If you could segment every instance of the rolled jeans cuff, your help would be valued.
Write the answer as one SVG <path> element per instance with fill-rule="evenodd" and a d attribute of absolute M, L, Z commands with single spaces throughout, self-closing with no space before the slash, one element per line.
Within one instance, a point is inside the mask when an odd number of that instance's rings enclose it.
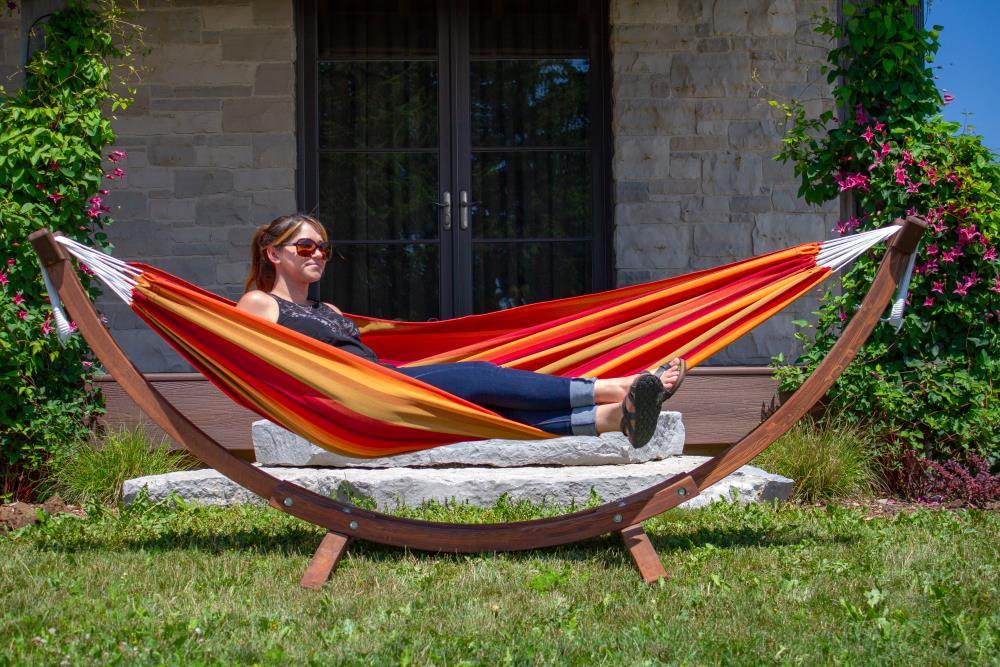
<path fill-rule="evenodd" d="M 569 387 L 570 399 L 570 408 L 576 408 L 594 406 L 595 387 L 596 379 L 592 378 L 571 378 Z"/>
<path fill-rule="evenodd" d="M 573 435 L 590 436 L 597 436 L 596 423 L 596 419 L 597 405 L 592 405 L 588 407 L 582 407 L 573 409 L 570 415 L 571 430 Z"/>

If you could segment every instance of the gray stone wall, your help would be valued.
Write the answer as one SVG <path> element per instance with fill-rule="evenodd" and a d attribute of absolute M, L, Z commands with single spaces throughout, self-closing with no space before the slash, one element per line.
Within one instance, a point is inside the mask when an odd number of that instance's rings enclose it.
<path fill-rule="evenodd" d="M 295 182 L 296 152 L 295 131 L 293 2 L 289 0 L 144 0 L 137 21 L 145 27 L 144 41 L 150 48 L 133 105 L 113 122 L 119 148 L 127 152 L 126 177 L 120 186 L 112 186 L 109 202 L 115 222 L 107 231 L 119 257 L 138 258 L 231 299 L 239 297 L 249 264 L 248 247 L 255 226 L 296 209 Z M 117 340 L 144 371 L 170 372 L 188 370 L 189 366 L 123 304 L 106 299 L 101 302 Z"/>
<path fill-rule="evenodd" d="M 839 204 L 815 208 L 796 198 L 798 183 L 790 166 L 770 159 L 779 150 L 783 124 L 767 100 L 808 99 L 812 111 L 835 108 L 820 68 L 828 46 L 810 30 L 819 10 L 836 11 L 836 0 L 612 0 L 612 88 L 613 108 L 616 278 L 619 284 L 636 283 L 710 267 L 803 242 L 827 239 L 839 213 Z M 793 351 L 791 320 L 808 315 L 816 301 L 804 298 L 710 360 L 714 364 L 766 363 L 773 354 Z"/>

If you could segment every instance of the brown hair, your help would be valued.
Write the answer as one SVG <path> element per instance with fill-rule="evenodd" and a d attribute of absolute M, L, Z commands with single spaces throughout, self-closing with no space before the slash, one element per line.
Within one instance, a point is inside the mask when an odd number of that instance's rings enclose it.
<path fill-rule="evenodd" d="M 251 267 L 245 283 L 244 291 L 248 292 L 254 289 L 269 291 L 273 288 L 276 276 L 274 266 L 267 256 L 267 248 L 278 245 L 294 235 L 306 223 L 312 225 L 324 241 L 328 240 L 325 228 L 317 219 L 302 212 L 278 217 L 270 223 L 258 227 L 254 235 L 251 245 Z"/>

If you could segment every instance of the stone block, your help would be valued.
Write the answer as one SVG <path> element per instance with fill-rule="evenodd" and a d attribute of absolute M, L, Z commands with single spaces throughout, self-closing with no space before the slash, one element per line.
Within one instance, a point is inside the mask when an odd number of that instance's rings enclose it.
<path fill-rule="evenodd" d="M 207 225 L 195 225 L 193 226 L 174 226 L 170 231 L 171 250 L 174 255 L 190 257 L 200 255 L 209 255 L 212 259 L 211 264 L 217 264 L 219 259 L 225 256 L 229 249 L 227 241 L 227 231 Z"/>
<path fill-rule="evenodd" d="M 163 199 L 151 199 L 149 202 L 149 218 L 155 221 L 172 222 L 184 221 L 182 222 L 194 222 L 195 218 L 195 211 L 198 200 L 194 199 L 184 199 L 167 198 Z"/>
<path fill-rule="evenodd" d="M 694 226 L 693 242 L 694 252 L 697 256 L 721 258 L 742 258 L 752 255 L 752 225 L 744 224 L 698 224 Z"/>
<path fill-rule="evenodd" d="M 758 215 L 753 234 L 753 254 L 757 255 L 781 249 L 803 243 L 821 240 L 826 237 L 825 231 L 824 216 L 813 213 L 781 213 L 774 212 Z"/>
<path fill-rule="evenodd" d="M 670 178 L 663 180 L 651 181 L 648 185 L 648 190 L 651 200 L 662 201 L 664 196 L 688 195 L 700 194 L 701 190 L 701 183 L 700 179 L 686 179 Z"/>
<path fill-rule="evenodd" d="M 253 13 L 254 23 L 259 26 L 293 27 L 293 11 L 294 3 L 283 0 L 256 0 L 253 4 Z"/>
<path fill-rule="evenodd" d="M 172 187 L 173 182 L 171 169 L 158 167 L 136 167 L 125 169 L 126 174 L 123 180 L 123 184 L 130 189 L 146 189 L 146 190 Z"/>
<path fill-rule="evenodd" d="M 615 229 L 615 240 L 616 266 L 620 269 L 661 269 L 686 268 L 688 259 L 692 252 L 692 225 L 673 223 L 629 225 L 618 224 Z"/>
<path fill-rule="evenodd" d="M 247 194 L 218 194 L 220 195 L 205 196 L 198 199 L 195 211 L 195 220 L 199 226 L 221 227 L 246 226 L 251 224 L 251 197 Z"/>
<path fill-rule="evenodd" d="M 671 146 L 673 151 L 724 151 L 730 148 L 728 136 L 688 135 L 686 136 L 675 136 L 671 137 Z"/>
<path fill-rule="evenodd" d="M 651 271 L 647 270 L 629 270 L 625 269 L 616 271 L 616 287 L 628 286 L 648 282 L 653 279 Z"/>
<path fill-rule="evenodd" d="M 256 72 L 256 65 L 252 63 L 232 62 L 213 63 L 211 67 L 198 67 L 188 64 L 163 62 L 154 66 L 148 76 L 154 77 L 162 83 L 183 86 L 200 87 L 216 85 L 221 86 L 252 86 Z"/>
<path fill-rule="evenodd" d="M 728 204 L 724 207 L 718 206 L 712 207 L 714 202 L 707 207 L 705 203 L 708 197 L 687 197 L 681 204 L 681 221 L 686 223 L 703 224 L 724 224 L 730 222 L 730 214 Z"/>
<path fill-rule="evenodd" d="M 277 98 L 248 98 L 244 99 L 232 98 L 223 101 L 222 129 L 226 132 L 293 132 L 295 123 L 294 105 L 291 99 Z"/>
<path fill-rule="evenodd" d="M 762 213 L 772 211 L 771 197 L 768 195 L 760 195 L 758 196 L 736 196 L 732 198 L 731 207 L 732 212 L 749 213 Z"/>
<path fill-rule="evenodd" d="M 172 129 L 175 134 L 192 134 L 215 133 L 220 132 L 222 128 L 222 114 L 218 111 L 179 111 L 168 114 L 173 120 Z"/>
<path fill-rule="evenodd" d="M 295 73 L 292 63 L 265 63 L 258 66 L 255 77 L 254 92 L 255 96 L 291 96 L 294 92 Z"/>
<path fill-rule="evenodd" d="M 249 260 L 241 260 L 243 261 L 223 262 L 217 262 L 215 265 L 215 281 L 224 285 L 238 286 L 242 287 L 247 277 L 249 269 Z M 249 256 L 249 249 L 247 253 Z"/>
<path fill-rule="evenodd" d="M 769 120 L 762 121 L 758 120 L 751 121 L 734 121 L 729 124 L 728 133 L 731 146 L 738 149 L 767 149 L 776 151 L 780 149 L 782 137 L 781 133 L 773 122 Z"/>
<path fill-rule="evenodd" d="M 794 35 L 797 29 L 798 21 L 794 0 L 751 0 L 747 3 L 750 9 L 747 29 L 753 34 L 774 35 Z"/>
<path fill-rule="evenodd" d="M 672 90 L 674 96 L 699 98 L 744 95 L 748 92 L 751 79 L 749 55 L 745 53 L 682 53 L 674 54 L 671 63 L 670 77 L 673 83 Z"/>
<path fill-rule="evenodd" d="M 202 85 L 200 86 L 177 86 L 173 88 L 173 95 L 184 98 L 208 97 L 216 99 L 230 97 L 246 97 L 251 96 L 253 91 L 252 86 L 246 85 Z"/>
<path fill-rule="evenodd" d="M 253 155 L 253 166 L 260 168 L 296 168 L 297 148 L 295 135 L 290 133 L 282 133 L 280 134 L 255 134 L 252 141 Z"/>
<path fill-rule="evenodd" d="M 255 225 L 270 223 L 273 219 L 297 210 L 295 191 L 291 189 L 287 190 L 271 190 L 254 192 L 252 196 L 253 204 L 251 214 L 251 222 Z"/>
<path fill-rule="evenodd" d="M 771 203 L 773 210 L 779 212 L 790 212 L 815 210 L 814 206 L 809 204 L 803 199 L 798 196 L 798 186 L 781 186 L 772 188 Z"/>
<path fill-rule="evenodd" d="M 196 8 L 172 8 L 167 10 L 157 11 L 141 11 L 138 16 L 138 22 L 144 26 L 143 40 L 150 46 L 164 44 L 177 44 L 184 43 L 194 45 L 201 43 L 201 33 L 202 27 L 200 10 Z"/>
<path fill-rule="evenodd" d="M 696 126 L 696 132 L 698 136 L 715 137 L 728 137 L 729 120 L 698 120 Z"/>
<path fill-rule="evenodd" d="M 157 263 L 158 268 L 197 285 L 209 285 L 214 282 L 215 274 L 215 258 L 210 258 L 195 256 L 167 256 L 159 259 Z"/>
<path fill-rule="evenodd" d="M 416 506 L 426 501 L 466 503 L 474 506 L 491 507 L 503 496 L 514 502 L 525 500 L 560 506 L 580 505 L 588 500 L 593 492 L 605 502 L 626 497 L 680 473 L 688 471 L 707 461 L 706 457 L 685 456 L 639 464 L 604 466 L 580 466 L 561 468 L 555 476 L 552 467 L 492 468 L 441 468 L 335 469 L 263 467 L 265 471 L 285 481 L 301 486 L 324 496 L 345 500 L 359 497 L 372 500 L 378 509 L 389 510 L 402 506 Z M 188 502 L 211 505 L 262 504 L 263 500 L 211 468 L 137 478 L 124 482 L 123 500 L 130 504 L 144 488 L 153 501 L 165 500 L 174 492 Z M 704 506 L 716 500 L 767 503 L 786 500 L 794 484 L 792 480 L 749 466 L 745 466 L 679 507 L 691 508 Z"/>
<path fill-rule="evenodd" d="M 702 155 L 698 153 L 672 152 L 670 158 L 670 164 L 669 177 L 677 179 L 700 179 L 701 175 L 701 169 Z"/>
<path fill-rule="evenodd" d="M 646 204 L 623 204 L 615 207 L 615 224 L 622 225 L 657 224 L 675 222 L 679 219 L 680 211 L 680 204 L 652 203 Z"/>
<path fill-rule="evenodd" d="M 110 215 L 117 221 L 130 220 L 137 220 L 146 221 L 148 217 L 148 195 L 143 191 L 132 191 L 116 189 L 105 199 L 105 203 L 111 211 Z"/>
<path fill-rule="evenodd" d="M 609 433 L 596 437 L 575 436 L 529 441 L 495 439 L 457 443 L 390 457 L 364 459 L 344 456 L 323 449 L 267 420 L 254 422 L 252 431 L 256 462 L 268 466 L 327 466 L 339 468 L 372 468 L 470 466 L 506 468 L 532 466 L 598 466 L 646 462 L 681 455 L 684 443 L 684 427 L 679 412 L 662 412 L 654 436 L 646 446 L 638 449 L 631 446 L 626 437 L 619 433 Z"/>
<path fill-rule="evenodd" d="M 234 179 L 233 172 L 221 169 L 179 169 L 174 172 L 174 191 L 177 197 L 198 197 L 210 194 L 229 192 L 234 189 Z"/>
<path fill-rule="evenodd" d="M 141 329 L 131 330 L 113 330 L 112 334 L 118 344 L 133 363 L 144 373 L 153 372 L 188 372 L 192 370 L 191 366 L 160 337 L 147 326 Z"/>
<path fill-rule="evenodd" d="M 203 97 L 199 98 L 180 98 L 168 97 L 152 99 L 150 103 L 150 107 L 151 111 L 159 112 L 172 111 L 221 111 L 221 102 L 217 99 Z"/>
<path fill-rule="evenodd" d="M 621 73 L 615 75 L 612 87 L 612 94 L 615 99 L 649 98 L 655 96 L 653 92 L 653 83 L 657 79 L 656 75 L 644 74 Z"/>
<path fill-rule="evenodd" d="M 219 31 L 254 28 L 254 7 L 248 4 L 235 6 L 230 5 L 214 6 L 201 6 L 202 21 L 204 30 L 211 31 Z"/>
<path fill-rule="evenodd" d="M 236 168 L 252 167 L 254 164 L 252 147 L 248 146 L 196 146 L 195 150 L 196 158 L 194 163 L 198 166 Z"/>
<path fill-rule="evenodd" d="M 727 151 L 708 155 L 703 162 L 702 182 L 705 194 L 729 194 L 754 195 L 759 193 L 762 183 L 762 158 L 755 153 Z"/>
<path fill-rule="evenodd" d="M 239 191 L 272 190 L 286 190 L 295 188 L 294 169 L 267 168 L 267 169 L 238 170 L 233 173 L 235 189 Z"/>
<path fill-rule="evenodd" d="M 615 109 L 613 128 L 617 137 L 628 136 L 672 136 L 693 133 L 696 127 L 695 107 L 686 101 L 678 100 L 657 100 L 637 99 L 635 100 L 623 100 Z"/>
<path fill-rule="evenodd" d="M 750 13 L 749 0 L 726 0 L 722 2 L 714 2 L 712 15 L 713 33 L 717 35 L 741 35 L 747 32 Z"/>
<path fill-rule="evenodd" d="M 641 179 L 664 178 L 668 177 L 670 173 L 670 140 L 666 137 L 619 137 L 615 143 L 614 174 L 615 179 Z"/>
<path fill-rule="evenodd" d="M 229 30 L 221 34 L 222 60 L 227 61 L 276 62 L 291 62 L 294 58 L 294 51 L 291 31 L 282 29 L 256 29 L 254 30 Z"/>
<path fill-rule="evenodd" d="M 169 136 L 167 137 L 157 137 L 150 140 L 147 152 L 149 164 L 156 166 L 195 166 L 195 150 L 193 139 L 188 136 Z"/>
<path fill-rule="evenodd" d="M 636 181 L 627 181 L 615 180 L 615 203 L 641 203 L 649 201 L 648 183 Z"/>

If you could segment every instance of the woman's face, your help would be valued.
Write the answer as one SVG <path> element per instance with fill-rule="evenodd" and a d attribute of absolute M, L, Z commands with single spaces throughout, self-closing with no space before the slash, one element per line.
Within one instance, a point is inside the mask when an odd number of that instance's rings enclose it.
<path fill-rule="evenodd" d="M 295 282 L 306 282 L 310 283 L 318 281 L 321 277 L 327 261 L 318 247 L 313 252 L 310 256 L 301 256 L 294 244 L 301 239 L 309 239 L 318 244 L 323 242 L 323 238 L 315 228 L 310 223 L 303 223 L 295 233 L 283 242 L 281 246 L 268 248 L 268 255 L 275 267 L 276 272 L 287 280 Z"/>

